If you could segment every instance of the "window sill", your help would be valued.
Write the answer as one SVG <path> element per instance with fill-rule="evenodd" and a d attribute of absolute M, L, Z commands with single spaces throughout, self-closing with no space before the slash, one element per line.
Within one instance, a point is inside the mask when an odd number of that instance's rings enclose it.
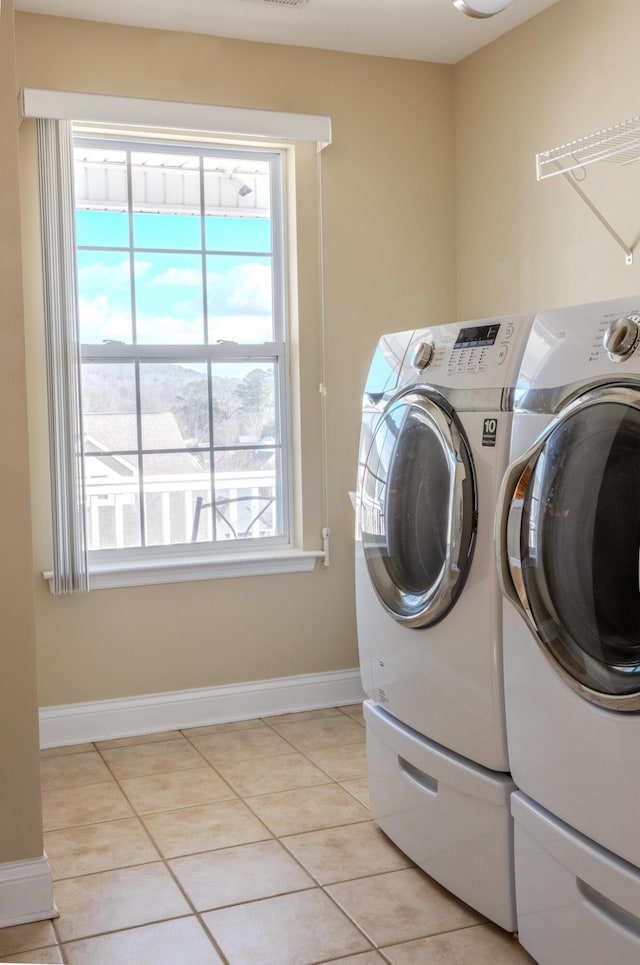
<path fill-rule="evenodd" d="M 210 580 L 224 578 L 312 572 L 318 559 L 324 559 L 323 551 L 282 550 L 278 551 L 237 555 L 229 555 L 203 558 L 176 557 L 172 559 L 137 561 L 114 564 L 110 562 L 90 565 L 89 577 L 91 590 Z M 52 571 L 44 571 L 43 576 L 52 592 L 53 576 Z"/>

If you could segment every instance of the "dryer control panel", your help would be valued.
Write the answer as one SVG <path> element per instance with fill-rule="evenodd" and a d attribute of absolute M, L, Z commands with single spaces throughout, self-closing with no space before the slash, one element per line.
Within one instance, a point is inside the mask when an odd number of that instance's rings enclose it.
<path fill-rule="evenodd" d="M 632 297 L 570 307 L 541 313 L 535 319 L 523 358 L 516 393 L 518 397 L 532 390 L 557 389 L 577 384 L 587 379 L 599 379 L 603 377 L 636 377 L 640 371 L 640 339 L 638 333 L 638 321 L 640 317 L 640 297 Z"/>

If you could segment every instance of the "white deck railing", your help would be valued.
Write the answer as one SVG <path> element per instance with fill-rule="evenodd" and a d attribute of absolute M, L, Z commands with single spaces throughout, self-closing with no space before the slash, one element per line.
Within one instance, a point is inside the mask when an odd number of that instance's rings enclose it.
<path fill-rule="evenodd" d="M 158 545 L 211 541 L 214 537 L 214 514 L 211 509 L 212 498 L 209 473 L 204 472 L 182 475 L 149 475 L 144 477 L 143 490 L 147 544 Z M 279 535 L 279 510 L 276 497 L 276 475 L 274 470 L 216 473 L 215 508 L 215 539 L 222 540 L 271 537 Z M 140 545 L 139 503 L 140 491 L 138 477 L 101 479 L 89 478 L 86 483 L 86 510 L 89 550 L 131 547 Z"/>

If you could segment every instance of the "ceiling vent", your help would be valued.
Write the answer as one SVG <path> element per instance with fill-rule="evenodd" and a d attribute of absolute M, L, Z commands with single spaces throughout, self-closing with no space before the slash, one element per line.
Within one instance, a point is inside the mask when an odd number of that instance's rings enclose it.
<path fill-rule="evenodd" d="M 283 6 L 299 8 L 305 6 L 308 2 L 308 0 L 247 0 L 247 2 L 259 3 L 265 5 Z"/>

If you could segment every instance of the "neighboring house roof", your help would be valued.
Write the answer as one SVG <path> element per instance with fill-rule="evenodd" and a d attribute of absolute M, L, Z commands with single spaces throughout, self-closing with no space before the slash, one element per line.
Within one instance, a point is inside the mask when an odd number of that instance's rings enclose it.
<path fill-rule="evenodd" d="M 136 455 L 125 454 L 114 456 L 113 452 L 136 448 L 137 432 L 136 417 L 134 413 L 88 413 L 83 416 L 85 452 L 102 456 L 111 469 L 124 475 L 137 474 L 138 467 Z M 174 414 L 170 412 L 142 413 L 141 421 L 143 454 L 146 472 L 153 474 L 184 474 L 202 470 L 196 459 L 190 452 L 157 452 L 157 450 L 185 449 L 185 442 Z"/>

